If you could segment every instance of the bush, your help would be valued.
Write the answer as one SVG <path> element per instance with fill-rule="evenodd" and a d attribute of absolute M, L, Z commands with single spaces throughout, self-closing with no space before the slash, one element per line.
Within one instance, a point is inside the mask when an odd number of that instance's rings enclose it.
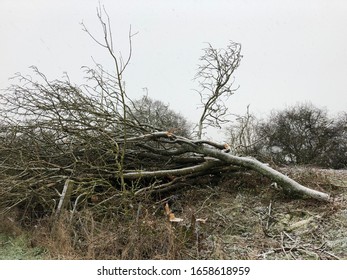
<path fill-rule="evenodd" d="M 264 141 L 264 148 L 263 152 L 270 154 L 273 160 L 279 164 L 309 164 L 332 168 L 341 168 L 346 167 L 346 158 L 347 144 L 345 115 L 342 115 L 339 119 L 335 120 L 328 117 L 327 111 L 316 107 L 311 104 L 298 104 L 296 106 L 272 113 L 267 121 L 263 122 L 259 125 L 259 135 Z"/>
<path fill-rule="evenodd" d="M 333 126 L 331 128 L 333 131 L 332 136 L 329 140 L 328 144 L 325 150 L 317 156 L 317 163 L 321 166 L 329 167 L 331 168 L 338 169 L 347 168 L 347 113 L 342 113 L 336 119 Z"/>

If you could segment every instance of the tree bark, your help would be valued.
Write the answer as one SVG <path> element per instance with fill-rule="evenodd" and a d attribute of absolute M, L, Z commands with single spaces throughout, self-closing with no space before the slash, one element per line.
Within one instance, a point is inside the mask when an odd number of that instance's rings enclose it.
<path fill-rule="evenodd" d="M 170 145 L 175 145 L 177 150 L 173 149 L 171 153 L 173 155 L 181 155 L 189 153 L 198 156 L 203 156 L 206 160 L 209 156 L 209 161 L 195 166 L 178 169 L 134 172 L 123 174 L 129 178 L 138 178 L 142 176 L 147 177 L 171 175 L 178 176 L 182 176 L 205 170 L 207 170 L 213 166 L 217 166 L 230 165 L 253 170 L 269 178 L 281 186 L 285 189 L 302 194 L 315 199 L 323 201 L 331 202 L 332 200 L 331 196 L 326 193 L 311 189 L 300 184 L 287 176 L 265 164 L 253 158 L 236 156 L 229 153 L 227 153 L 226 145 L 215 143 L 210 141 L 192 140 L 182 137 L 174 135 L 168 132 L 156 132 L 129 139 L 129 141 L 153 140 Z M 160 153 L 167 150 L 157 151 Z"/>
<path fill-rule="evenodd" d="M 311 189 L 302 185 L 285 175 L 263 163 L 255 159 L 251 158 L 241 157 L 222 152 L 222 151 L 204 146 L 189 146 L 190 152 L 200 153 L 220 160 L 227 163 L 234 165 L 240 166 L 251 169 L 271 179 L 275 182 L 287 189 L 303 194 L 318 200 L 325 201 L 332 201 L 331 195 Z"/>
<path fill-rule="evenodd" d="M 199 172 L 206 171 L 212 168 L 220 166 L 225 165 L 224 163 L 214 159 L 210 159 L 210 160 L 198 165 L 176 169 L 161 170 L 149 171 L 139 171 L 127 172 L 123 174 L 124 178 L 127 179 L 131 179 L 148 178 L 155 177 L 176 176 L 181 176 L 188 175 Z"/>

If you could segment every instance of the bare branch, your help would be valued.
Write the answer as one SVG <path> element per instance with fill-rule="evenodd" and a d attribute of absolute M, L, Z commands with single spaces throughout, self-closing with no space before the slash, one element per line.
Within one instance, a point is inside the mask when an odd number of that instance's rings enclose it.
<path fill-rule="evenodd" d="M 210 43 L 204 51 L 205 53 L 199 60 L 203 62 L 199 67 L 198 72 L 195 77 L 199 84 L 200 89 L 197 91 L 200 95 L 200 99 L 203 110 L 198 123 L 198 139 L 202 138 L 202 132 L 206 125 L 220 128 L 222 124 L 227 122 L 227 108 L 223 102 L 237 90 L 232 88 L 234 82 L 231 78 L 233 73 L 238 67 L 242 58 L 241 53 L 241 45 L 237 43 L 231 42 L 226 49 L 214 49 Z"/>

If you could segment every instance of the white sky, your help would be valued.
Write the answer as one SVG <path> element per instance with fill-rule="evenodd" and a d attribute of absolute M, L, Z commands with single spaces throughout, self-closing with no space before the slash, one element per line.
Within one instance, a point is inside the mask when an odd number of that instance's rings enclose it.
<path fill-rule="evenodd" d="M 263 116 L 273 109 L 281 109 L 288 105 L 294 105 L 298 102 L 310 101 L 315 105 L 326 108 L 333 113 L 347 110 L 347 2 L 335 0 L 183 0 L 170 1 L 158 0 L 102 0 L 111 18 L 115 43 L 126 57 L 128 31 L 131 24 L 133 32 L 140 32 L 133 39 L 133 55 L 131 63 L 126 74 L 126 86 L 130 97 L 138 98 L 144 93 L 143 88 L 148 88 L 150 96 L 170 104 L 173 109 L 181 113 L 192 121 L 197 121 L 199 114 L 197 107 L 199 100 L 198 96 L 192 89 L 196 86 L 192 79 L 196 71 L 199 58 L 207 41 L 217 48 L 224 48 L 230 40 L 241 43 L 244 57 L 238 70 L 234 73 L 236 86 L 240 86 L 235 95 L 229 99 L 230 112 L 240 114 L 245 113 L 247 104 L 256 115 Z M 105 51 L 95 44 L 82 30 L 80 23 L 84 22 L 94 34 L 102 36 L 96 17 L 97 0 L 0 0 L 0 88 L 5 88 L 11 82 L 7 79 L 17 72 L 30 75 L 29 66 L 35 65 L 51 79 L 61 78 L 64 71 L 68 72 L 72 80 L 79 84 L 83 75 L 79 67 L 84 65 L 93 66 L 92 57 L 110 69 L 112 65 Z"/>

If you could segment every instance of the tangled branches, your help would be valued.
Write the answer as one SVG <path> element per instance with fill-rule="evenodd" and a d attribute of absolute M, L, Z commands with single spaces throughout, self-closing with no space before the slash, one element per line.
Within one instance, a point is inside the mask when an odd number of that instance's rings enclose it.
<path fill-rule="evenodd" d="M 198 141 L 189 137 L 186 123 L 161 104 L 153 111 L 153 102 L 147 99 L 144 103 L 139 103 L 128 98 L 123 85 L 123 73 L 131 57 L 131 44 L 128 58 L 124 63 L 122 58 L 115 55 L 109 27 L 103 20 L 100 10 L 98 16 L 103 28 L 105 42 L 99 44 L 108 50 L 114 62 L 115 68 L 113 72 L 108 72 L 97 64 L 95 69 L 85 68 L 88 83 L 81 86 L 73 85 L 68 76 L 61 80 L 50 80 L 35 67 L 31 67 L 36 78 L 16 74 L 16 83 L 0 95 L 1 108 L 0 115 L 0 161 L 0 209 L 8 210 L 16 206 L 33 213 L 50 214 L 56 210 L 65 182 L 72 182 L 71 203 L 74 211 L 79 207 L 90 206 L 107 212 L 115 205 L 112 199 L 127 194 L 138 196 L 148 192 L 166 190 L 170 188 L 186 185 L 186 178 L 192 178 L 226 168 L 226 172 L 245 169 L 252 169 L 268 177 L 287 188 L 320 200 L 330 201 L 329 195 L 306 188 L 291 179 L 254 159 L 238 157 L 230 154 L 228 145 L 201 140 L 201 130 L 206 121 L 219 120 L 226 110 L 219 102 L 221 94 L 231 94 L 231 74 L 239 66 L 240 56 L 240 45 L 230 45 L 224 54 L 212 48 L 206 51 L 203 61 L 214 62 L 201 67 L 198 75 L 203 78 L 201 85 L 203 89 L 210 92 L 200 124 Z M 161 117 L 160 114 L 168 114 L 167 118 Z M 201 92 L 202 100 L 206 96 Z"/>

